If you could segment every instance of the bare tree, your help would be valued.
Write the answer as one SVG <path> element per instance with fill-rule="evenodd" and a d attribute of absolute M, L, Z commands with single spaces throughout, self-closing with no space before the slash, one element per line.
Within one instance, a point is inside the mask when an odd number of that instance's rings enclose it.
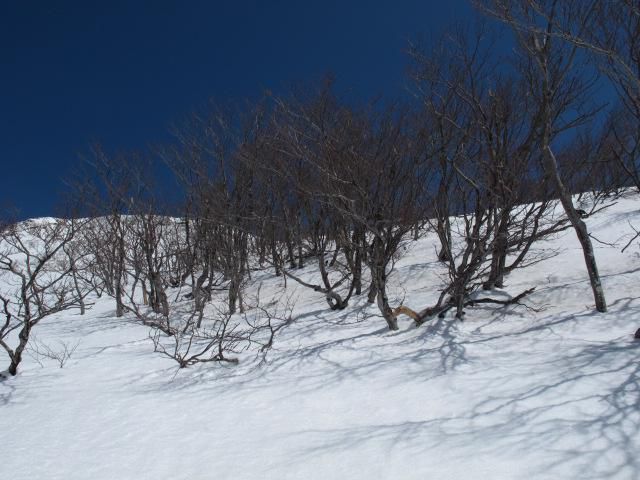
<path fill-rule="evenodd" d="M 124 297 L 127 278 L 125 274 L 126 247 L 125 232 L 126 215 L 131 207 L 131 199 L 138 196 L 140 188 L 144 188 L 145 182 L 136 184 L 135 180 L 142 177 L 135 172 L 142 159 L 136 152 L 124 153 L 113 156 L 109 155 L 100 145 L 93 145 L 92 156 L 85 161 L 92 170 L 87 175 L 90 180 L 79 185 L 78 189 L 82 191 L 81 196 L 93 199 L 90 205 L 90 215 L 95 219 L 85 231 L 85 240 L 95 258 L 95 274 L 100 276 L 106 292 L 116 300 L 116 317 L 122 317 L 125 313 Z"/>
<path fill-rule="evenodd" d="M 521 73 L 529 82 L 529 94 L 537 100 L 538 148 L 542 155 L 544 169 L 554 186 L 557 195 L 576 233 L 581 245 L 597 310 L 604 313 L 607 308 L 594 251 L 587 227 L 576 210 L 571 197 L 571 193 L 565 186 L 552 144 L 553 138 L 558 131 L 566 130 L 582 123 L 589 114 L 581 112 L 585 98 L 594 82 L 583 66 L 585 61 L 578 46 L 558 38 L 562 31 L 557 25 L 576 24 L 578 38 L 588 28 L 593 9 L 582 9 L 579 1 L 572 0 L 568 1 L 552 0 L 547 1 L 521 0 L 514 1 L 490 0 L 485 2 L 476 2 L 483 10 L 511 27 L 522 55 L 519 67 Z M 580 112 L 575 118 L 567 118 L 573 108 Z"/>
<path fill-rule="evenodd" d="M 27 353 L 42 367 L 44 366 L 43 359 L 54 360 L 58 365 L 58 367 L 62 369 L 71 358 L 77 349 L 80 343 L 80 341 L 73 343 L 61 341 L 57 341 L 57 347 L 45 343 L 41 341 L 32 334 L 28 345 L 26 349 Z"/>
<path fill-rule="evenodd" d="M 540 174 L 540 152 L 537 147 L 538 137 L 537 105 L 530 94 L 527 79 L 513 70 L 502 67 L 496 53 L 494 32 L 483 22 L 471 26 L 451 28 L 433 48 L 411 47 L 413 91 L 424 106 L 425 134 L 432 148 L 430 154 L 438 172 L 437 194 L 429 220 L 440 239 L 441 248 L 438 257 L 446 262 L 449 280 L 443 289 L 435 306 L 416 312 L 405 306 L 397 311 L 410 315 L 419 324 L 454 307 L 457 318 L 462 318 L 464 305 L 499 302 L 488 296 L 478 303 L 470 295 L 480 287 L 486 290 L 505 287 L 505 277 L 511 272 L 541 260 L 545 255 L 531 255 L 531 247 L 534 242 L 567 228 L 568 221 L 554 218 L 555 202 L 546 177 Z"/>
<path fill-rule="evenodd" d="M 176 361 L 181 369 L 198 363 L 215 362 L 222 362 L 237 363 L 238 359 L 228 356 L 229 353 L 238 353 L 240 345 L 246 341 L 246 335 L 238 333 L 238 327 L 230 313 L 219 310 L 213 319 L 212 325 L 201 328 L 194 329 L 192 324 L 188 324 L 183 328 L 174 330 L 171 335 L 165 335 L 158 329 L 151 330 L 150 337 L 153 342 L 155 351 Z"/>
<path fill-rule="evenodd" d="M 353 233 L 362 232 L 354 237 L 342 235 L 342 242 L 356 238 L 353 249 L 360 249 L 367 236 L 366 260 L 371 276 L 369 300 L 375 300 L 390 330 L 398 330 L 397 319 L 389 303 L 387 291 L 387 280 L 404 239 L 426 215 L 430 165 L 425 160 L 425 146 L 422 138 L 414 134 L 411 114 L 401 107 L 393 106 L 378 111 L 372 107 L 359 111 L 340 104 L 328 84 L 318 94 L 306 99 L 278 99 L 277 135 L 282 141 L 282 154 L 287 158 L 302 162 L 305 170 L 310 173 L 303 181 L 292 182 L 304 196 L 322 206 L 321 210 L 345 219 Z M 290 169 L 281 168 L 281 174 L 286 176 Z"/>
<path fill-rule="evenodd" d="M 72 274 L 73 266 L 70 262 L 61 262 L 65 247 L 69 246 L 82 226 L 83 221 L 58 219 L 43 219 L 9 225 L 3 230 L 0 239 L 0 274 L 2 278 L 3 289 L 0 293 L 4 320 L 0 325 L 0 344 L 8 354 L 10 361 L 8 371 L 10 375 L 15 375 L 29 341 L 31 331 L 43 319 L 56 313 L 74 308 L 78 308 L 85 292 L 74 283 Z M 15 347 L 10 344 L 16 342 Z"/>

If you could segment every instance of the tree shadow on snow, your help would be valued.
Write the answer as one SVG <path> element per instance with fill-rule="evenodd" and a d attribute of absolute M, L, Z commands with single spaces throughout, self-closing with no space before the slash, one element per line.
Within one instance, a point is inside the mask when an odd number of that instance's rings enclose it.
<path fill-rule="evenodd" d="M 515 344 L 515 348 L 490 376 L 477 369 L 471 372 L 476 395 L 468 397 L 468 408 L 458 414 L 445 416 L 425 416 L 424 420 L 363 425 L 327 430 L 302 430 L 297 434 L 307 439 L 306 446 L 298 451 L 297 460 L 303 462 L 312 457 L 340 452 L 371 441 L 382 445 L 383 452 L 398 448 L 418 454 L 441 448 L 452 454 L 467 454 L 473 444 L 477 455 L 488 459 L 506 455 L 517 458 L 531 454 L 541 454 L 546 460 L 536 463 L 541 467 L 530 476 L 571 471 L 574 478 L 597 479 L 614 477 L 637 478 L 640 474 L 640 458 L 637 454 L 640 444 L 640 342 L 633 342 L 631 335 L 604 341 L 589 341 L 574 336 L 571 325 L 597 321 L 606 329 L 606 322 L 622 314 L 625 322 L 639 322 L 640 308 L 637 298 L 620 298 L 610 305 L 611 313 L 606 317 L 593 313 L 551 315 L 514 331 L 497 334 L 484 334 L 483 330 L 498 320 L 497 315 L 480 325 L 465 328 L 449 319 L 439 319 L 429 325 L 421 338 L 436 337 L 435 347 L 425 340 L 425 346 L 415 352 L 416 360 L 437 351 L 440 360 L 438 374 L 454 373 L 459 366 L 474 364 L 474 352 L 484 348 L 495 348 L 498 356 L 505 340 Z M 566 351 L 549 352 L 549 358 L 541 360 L 540 355 L 529 357 L 526 352 L 542 348 L 550 336 L 560 340 L 559 345 L 566 344 Z"/>

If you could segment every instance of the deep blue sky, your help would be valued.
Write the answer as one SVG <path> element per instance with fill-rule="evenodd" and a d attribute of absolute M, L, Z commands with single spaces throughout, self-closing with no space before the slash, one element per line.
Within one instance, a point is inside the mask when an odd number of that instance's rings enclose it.
<path fill-rule="evenodd" d="M 136 148 L 168 139 L 168 126 L 207 101 L 208 97 L 242 99 L 256 97 L 265 87 L 277 91 L 296 83 L 319 80 L 328 70 L 334 74 L 339 86 L 367 97 L 382 94 L 395 97 L 404 89 L 407 39 L 430 35 L 470 11 L 466 0 L 324 1 L 104 1 L 49 1 L 9 0 L 0 7 L 0 163 L 2 170 L 0 208 L 9 204 L 19 208 L 21 217 L 52 215 L 57 194 L 65 187 L 62 181 L 78 164 L 78 152 L 86 151 L 90 141 L 99 140 L 109 150 Z"/>

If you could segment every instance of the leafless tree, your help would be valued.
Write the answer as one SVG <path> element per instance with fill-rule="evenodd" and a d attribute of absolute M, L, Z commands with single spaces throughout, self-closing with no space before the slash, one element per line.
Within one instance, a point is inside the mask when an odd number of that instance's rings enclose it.
<path fill-rule="evenodd" d="M 280 332 L 294 322 L 293 313 L 295 306 L 295 301 L 292 296 L 286 294 L 286 289 L 274 297 L 271 301 L 265 302 L 261 297 L 262 284 L 260 284 L 255 294 L 250 300 L 250 308 L 243 314 L 246 325 L 250 327 L 251 334 L 250 339 L 251 343 L 259 346 L 259 354 L 261 357 L 261 363 L 265 363 L 267 358 L 268 352 L 273 348 L 276 337 Z"/>
<path fill-rule="evenodd" d="M 387 296 L 387 280 L 395 259 L 405 238 L 425 216 L 431 170 L 425 159 L 425 146 L 422 138 L 414 134 L 412 115 L 401 107 L 393 106 L 376 110 L 373 106 L 360 111 L 340 104 L 328 84 L 317 93 L 305 98 L 279 99 L 276 121 L 277 138 L 281 141 L 282 155 L 290 161 L 301 162 L 308 175 L 291 183 L 310 201 L 320 206 L 317 211 L 326 212 L 322 218 L 343 218 L 354 236 L 342 234 L 340 243 L 350 243 L 353 250 L 361 249 L 366 240 L 365 259 L 371 275 L 369 300 L 377 302 L 380 311 L 390 329 L 395 330 L 399 327 Z M 292 169 L 280 168 L 280 175 L 286 175 Z"/>
<path fill-rule="evenodd" d="M 246 341 L 246 336 L 238 332 L 238 325 L 234 322 L 231 314 L 221 310 L 217 310 L 211 325 L 195 329 L 192 324 L 175 330 L 169 335 L 165 335 L 158 329 L 151 330 L 150 337 L 153 342 L 155 351 L 176 361 L 181 369 L 198 363 L 215 362 L 221 362 L 238 363 L 237 359 L 227 355 L 239 352 L 239 346 Z"/>
<path fill-rule="evenodd" d="M 144 187 L 145 183 L 135 183 L 141 178 L 139 174 L 142 158 L 135 152 L 110 155 L 99 145 L 94 145 L 91 150 L 91 156 L 86 159 L 91 171 L 86 175 L 90 180 L 79 185 L 83 198 L 92 199 L 89 206 L 89 214 L 94 220 L 84 232 L 84 241 L 89 247 L 94 258 L 94 273 L 101 278 L 105 291 L 116 300 L 116 317 L 122 317 L 125 313 L 124 297 L 127 279 L 125 272 L 126 250 L 125 225 L 131 204 L 131 199 L 138 196 L 140 188 Z"/>
<path fill-rule="evenodd" d="M 582 9 L 580 1 L 572 0 L 565 1 L 555 0 L 542 1 L 530 0 L 505 1 L 500 0 L 489 0 L 477 3 L 488 14 L 509 26 L 513 32 L 521 55 L 518 67 L 522 76 L 529 81 L 529 94 L 536 100 L 537 110 L 535 115 L 538 133 L 537 144 L 542 156 L 544 169 L 554 186 L 555 191 L 581 244 L 597 310 L 604 313 L 607 308 L 594 251 L 586 224 L 577 212 L 568 189 L 563 181 L 552 143 L 556 133 L 581 124 L 592 112 L 585 112 L 583 108 L 585 100 L 594 82 L 585 68 L 585 60 L 578 45 L 564 41 L 559 37 L 563 30 L 558 25 L 574 24 L 577 38 L 588 29 L 593 9 Z M 571 117 L 568 113 L 577 109 L 578 115 Z"/>
<path fill-rule="evenodd" d="M 31 332 L 36 325 L 45 318 L 59 312 L 79 307 L 84 294 L 83 289 L 74 283 L 72 274 L 73 263 L 61 261 L 64 257 L 64 249 L 71 244 L 84 222 L 72 219 L 42 219 L 12 224 L 3 229 L 0 239 L 0 272 L 3 288 L 0 295 L 4 320 L 0 325 L 0 344 L 8 354 L 10 361 L 8 371 L 10 375 L 15 375 L 29 341 Z"/>
<path fill-rule="evenodd" d="M 53 360 L 57 363 L 59 368 L 63 368 L 73 355 L 77 349 L 80 343 L 80 341 L 73 343 L 61 341 L 57 341 L 57 347 L 45 343 L 41 341 L 32 334 L 26 350 L 29 355 L 42 367 L 44 366 L 43 359 Z"/>

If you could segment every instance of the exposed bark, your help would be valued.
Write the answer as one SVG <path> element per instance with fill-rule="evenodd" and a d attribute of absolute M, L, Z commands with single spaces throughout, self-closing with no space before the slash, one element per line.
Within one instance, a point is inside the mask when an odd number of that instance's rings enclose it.
<path fill-rule="evenodd" d="M 597 311 L 602 312 L 607 312 L 607 306 L 603 288 L 599 274 L 593 246 L 585 222 L 581 219 L 574 206 L 571 197 L 565 188 L 558 171 L 557 162 L 553 152 L 548 144 L 545 149 L 545 158 L 550 171 L 559 196 L 564 209 L 575 231 L 582 248 L 583 255 L 588 273 Z"/>

